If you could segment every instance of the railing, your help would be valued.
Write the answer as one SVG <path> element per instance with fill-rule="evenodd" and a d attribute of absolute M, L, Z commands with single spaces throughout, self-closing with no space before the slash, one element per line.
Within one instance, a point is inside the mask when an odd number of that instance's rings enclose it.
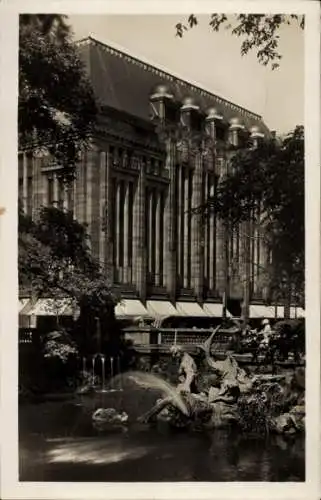
<path fill-rule="evenodd" d="M 210 329 L 181 328 L 177 329 L 169 328 L 150 329 L 129 328 L 124 330 L 125 336 L 129 337 L 136 345 L 155 345 L 167 347 L 175 344 L 182 345 L 202 345 L 214 331 Z M 228 348 L 234 340 L 234 335 L 226 331 L 222 331 L 216 333 L 213 344 L 217 347 L 224 349 Z"/>

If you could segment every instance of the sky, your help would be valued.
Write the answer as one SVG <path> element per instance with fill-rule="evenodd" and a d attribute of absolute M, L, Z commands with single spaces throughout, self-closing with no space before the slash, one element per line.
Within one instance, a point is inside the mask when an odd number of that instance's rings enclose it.
<path fill-rule="evenodd" d="M 261 115 L 269 128 L 280 134 L 286 133 L 299 124 L 303 124 L 304 110 L 304 35 L 297 25 L 283 26 L 280 30 L 279 50 L 282 55 L 280 68 L 274 71 L 260 65 L 254 53 L 241 57 L 240 52 L 241 40 L 233 36 L 226 29 L 214 34 L 208 24 L 209 16 L 203 15 L 198 16 L 199 24 L 185 34 L 182 39 L 175 36 L 175 24 L 186 19 L 183 14 L 171 15 L 118 15 L 69 15 L 69 23 L 74 33 L 75 40 L 91 36 L 103 42 L 120 48 L 132 55 L 142 59 L 200 86 L 209 91 Z"/>

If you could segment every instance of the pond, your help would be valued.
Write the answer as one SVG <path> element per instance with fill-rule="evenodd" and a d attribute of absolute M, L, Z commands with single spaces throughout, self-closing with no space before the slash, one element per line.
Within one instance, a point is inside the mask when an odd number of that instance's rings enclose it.
<path fill-rule="evenodd" d="M 152 428 L 147 425 L 137 423 L 137 417 L 150 408 L 158 396 L 154 391 L 143 389 L 125 389 L 121 391 L 84 396 L 76 395 L 34 403 L 21 403 L 19 409 L 20 481 L 95 482 L 128 482 L 223 481 L 305 481 L 305 447 L 304 438 L 284 438 L 280 436 L 271 436 L 259 438 L 243 435 L 236 431 L 216 430 L 209 433 L 187 433 L 183 431 L 175 432 L 163 427 Z M 113 407 L 127 412 L 129 416 L 127 429 L 102 432 L 94 428 L 91 417 L 94 410 L 101 407 Z"/>

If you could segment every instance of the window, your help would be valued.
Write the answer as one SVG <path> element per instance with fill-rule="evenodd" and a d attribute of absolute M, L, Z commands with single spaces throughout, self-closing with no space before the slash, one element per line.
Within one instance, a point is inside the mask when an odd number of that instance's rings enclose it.
<path fill-rule="evenodd" d="M 216 128 L 216 136 L 217 140 L 224 141 L 225 139 L 225 130 L 223 126 L 219 125 L 217 125 Z"/>

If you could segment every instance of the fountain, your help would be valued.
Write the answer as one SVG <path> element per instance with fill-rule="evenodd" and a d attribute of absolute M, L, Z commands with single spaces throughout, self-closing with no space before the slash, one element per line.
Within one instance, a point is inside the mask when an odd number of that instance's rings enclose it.
<path fill-rule="evenodd" d="M 120 391 L 124 390 L 122 388 L 122 376 L 121 371 L 120 358 L 118 355 L 117 360 L 117 368 L 119 380 L 119 388 L 118 386 L 119 391 Z"/>
<path fill-rule="evenodd" d="M 173 385 L 161 378 L 155 375 L 143 372 L 129 372 L 125 375 L 128 379 L 134 382 L 139 386 L 148 389 L 152 389 L 157 390 L 161 392 L 168 398 L 170 398 L 174 406 L 176 406 L 183 414 L 187 416 L 189 415 L 189 411 L 184 400 L 182 396 Z"/>
<path fill-rule="evenodd" d="M 96 386 L 95 385 L 95 373 L 96 359 L 99 358 L 101 362 L 101 388 L 95 387 L 95 392 L 102 393 L 114 392 L 119 389 L 114 388 L 114 358 L 110 356 L 110 388 L 106 388 L 106 358 L 104 354 L 97 354 L 93 356 L 92 361 L 92 387 Z M 121 388 L 118 390 L 122 390 Z"/>
<path fill-rule="evenodd" d="M 95 364 L 96 356 L 93 356 L 92 359 L 92 385 L 94 388 L 95 382 Z"/>
<path fill-rule="evenodd" d="M 86 357 L 83 357 L 82 360 L 82 373 L 83 383 L 85 383 L 86 377 Z"/>
<path fill-rule="evenodd" d="M 110 357 L 110 391 L 114 391 L 115 390 L 114 387 L 114 358 L 112 357 Z"/>
<path fill-rule="evenodd" d="M 101 357 L 102 371 L 102 390 L 104 393 L 105 389 L 105 356 L 102 355 Z"/>
<path fill-rule="evenodd" d="M 177 330 L 175 330 L 174 339 L 174 344 L 176 347 L 177 343 Z"/>

